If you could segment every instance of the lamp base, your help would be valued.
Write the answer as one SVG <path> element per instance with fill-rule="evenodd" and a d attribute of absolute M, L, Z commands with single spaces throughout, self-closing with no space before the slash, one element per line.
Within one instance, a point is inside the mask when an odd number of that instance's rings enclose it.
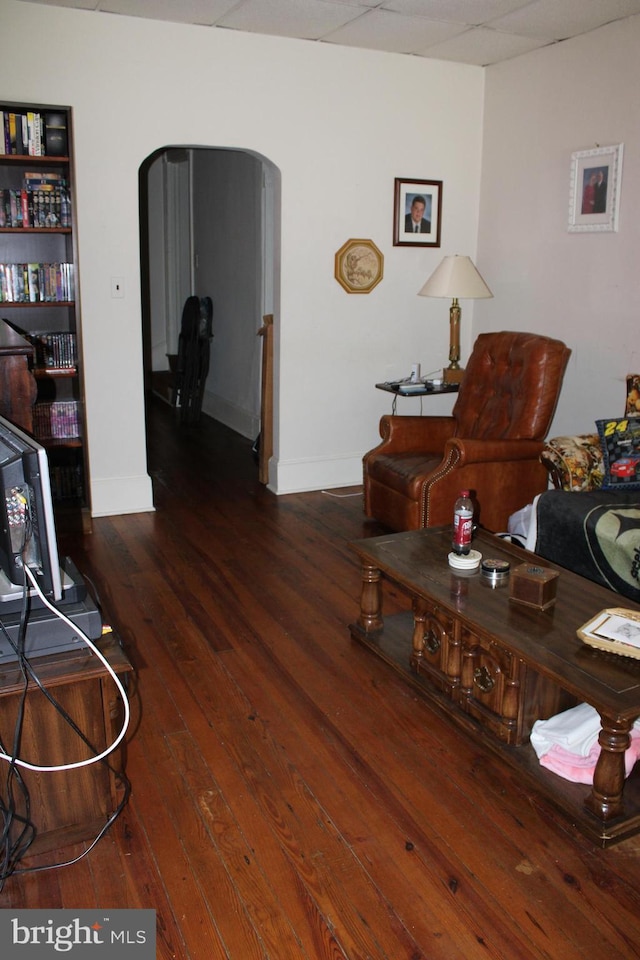
<path fill-rule="evenodd" d="M 443 369 L 443 379 L 446 384 L 459 384 L 464 376 L 464 369 L 459 367 L 452 368 L 451 366 Z"/>

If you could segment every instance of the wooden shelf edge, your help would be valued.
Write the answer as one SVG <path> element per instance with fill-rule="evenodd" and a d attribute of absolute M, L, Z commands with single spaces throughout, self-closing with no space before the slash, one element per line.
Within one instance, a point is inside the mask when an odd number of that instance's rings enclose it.
<path fill-rule="evenodd" d="M 23 165 L 27 164 L 44 165 L 50 164 L 67 165 L 71 162 L 69 156 L 36 155 L 36 156 L 20 154 L 8 154 L 4 153 L 0 155 L 0 163 L 5 163 Z"/>
<path fill-rule="evenodd" d="M 0 301 L 0 308 L 8 309 L 21 308 L 35 308 L 58 307 L 75 307 L 75 301 Z"/>
<path fill-rule="evenodd" d="M 73 232 L 71 227 L 8 227 L 0 227 L 0 233 L 5 234 L 65 234 L 69 235 Z"/>
<path fill-rule="evenodd" d="M 63 367 L 36 367 L 33 369 L 33 373 L 36 379 L 57 378 L 76 378 L 78 375 L 78 370 L 76 366 L 67 368 Z"/>

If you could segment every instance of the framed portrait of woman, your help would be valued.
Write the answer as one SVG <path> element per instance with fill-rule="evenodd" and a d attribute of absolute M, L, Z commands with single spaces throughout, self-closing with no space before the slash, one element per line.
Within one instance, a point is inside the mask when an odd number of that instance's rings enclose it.
<path fill-rule="evenodd" d="M 614 232 L 618 230 L 623 144 L 574 152 L 571 161 L 569 219 L 568 232 Z"/>

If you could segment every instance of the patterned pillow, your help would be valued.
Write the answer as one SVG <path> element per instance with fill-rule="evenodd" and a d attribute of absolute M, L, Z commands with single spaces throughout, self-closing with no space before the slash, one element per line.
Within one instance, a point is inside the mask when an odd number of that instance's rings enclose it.
<path fill-rule="evenodd" d="M 607 490 L 640 490 L 640 416 L 634 416 L 604 420 L 597 420 L 596 424 L 602 448 L 605 472 L 602 489 Z"/>
<path fill-rule="evenodd" d="M 549 471 L 555 486 L 566 491 L 585 491 L 599 489 L 602 485 L 604 471 L 602 452 L 599 435 L 595 433 L 575 436 L 558 436 L 547 441 L 540 458 Z"/>

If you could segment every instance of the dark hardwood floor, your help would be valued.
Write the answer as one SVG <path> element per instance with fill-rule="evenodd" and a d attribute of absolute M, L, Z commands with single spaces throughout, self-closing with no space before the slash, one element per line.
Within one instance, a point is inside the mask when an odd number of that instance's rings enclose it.
<path fill-rule="evenodd" d="M 500 762 L 432 709 L 403 678 L 351 639 L 346 625 L 357 616 L 361 573 L 347 541 L 383 532 L 364 519 L 358 490 L 276 497 L 259 485 L 250 443 L 204 417 L 199 427 L 181 427 L 168 406 L 151 400 L 148 448 L 157 512 L 95 520 L 93 534 L 64 542 L 64 548 L 97 587 L 106 615 L 120 635 L 136 670 L 127 763 L 133 794 L 123 814 L 90 854 L 74 865 L 9 877 L 0 895 L 0 907 L 146 907 L 158 911 L 158 958 L 221 960 L 401 960 L 629 960 L 640 956 L 640 838 L 603 850 L 588 842 Z M 81 845 L 26 861 L 29 866 L 79 855 Z M 386 594 L 387 610 L 402 599 Z"/>

